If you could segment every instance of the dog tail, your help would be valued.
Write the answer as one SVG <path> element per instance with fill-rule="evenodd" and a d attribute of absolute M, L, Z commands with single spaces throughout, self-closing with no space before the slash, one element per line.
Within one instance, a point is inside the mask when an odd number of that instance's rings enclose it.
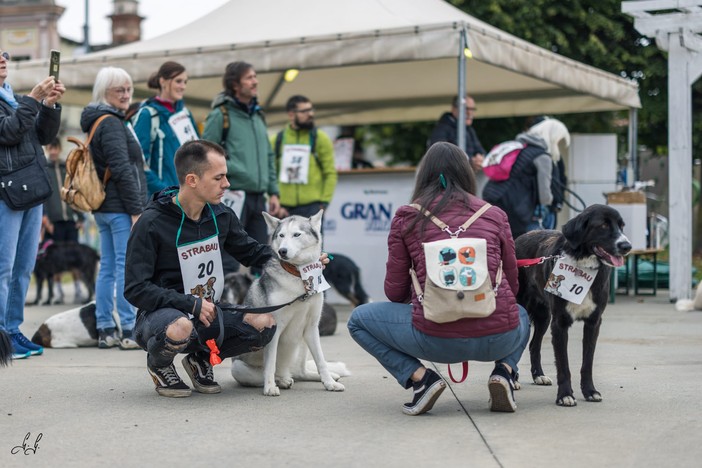
<path fill-rule="evenodd" d="M 676 302 L 675 307 L 677 311 L 685 311 L 687 312 L 695 310 L 695 302 L 694 300 L 686 299 L 680 299 Z"/>
<path fill-rule="evenodd" d="M 232 359 L 231 375 L 241 386 L 252 387 L 263 387 L 264 383 L 263 370 L 259 367 L 253 367 L 239 359 Z"/>
<path fill-rule="evenodd" d="M 12 346 L 9 335 L 3 330 L 0 330 L 0 367 L 6 366 L 11 362 L 12 356 Z"/>
<path fill-rule="evenodd" d="M 339 361 L 335 361 L 331 362 L 327 361 L 327 367 L 330 372 L 338 375 L 341 377 L 347 377 L 351 375 L 351 373 L 344 362 Z M 307 360 L 305 364 L 306 372 L 314 374 L 317 374 L 317 368 L 314 360 Z"/>

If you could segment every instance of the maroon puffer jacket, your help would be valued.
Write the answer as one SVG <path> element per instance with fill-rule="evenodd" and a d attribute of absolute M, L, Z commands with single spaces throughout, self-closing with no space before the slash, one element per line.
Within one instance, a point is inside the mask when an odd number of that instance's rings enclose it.
<path fill-rule="evenodd" d="M 405 229 L 419 212 L 410 206 L 402 206 L 397 211 L 393 219 L 388 239 L 388 259 L 386 267 L 385 294 L 392 302 L 408 302 L 410 295 L 413 306 L 413 326 L 427 335 L 450 338 L 480 337 L 510 331 L 519 325 L 519 313 L 515 298 L 519 287 L 514 244 L 506 214 L 498 207 L 491 207 L 464 232 L 458 237 L 472 237 L 485 238 L 487 242 L 488 266 L 493 284 L 501 259 L 503 263 L 503 277 L 497 294 L 496 309 L 490 316 L 483 318 L 469 318 L 442 324 L 429 321 L 424 318 L 422 306 L 418 303 L 409 272 L 410 266 L 414 263 L 420 285 L 424 286 L 426 273 L 422 242 L 429 242 L 448 238 L 448 235 L 431 222 L 426 225 L 423 240 L 418 237 L 418 224 L 412 232 L 404 234 Z M 471 195 L 468 210 L 463 203 L 458 202 L 452 203 L 439 217 L 453 232 L 486 202 Z"/>

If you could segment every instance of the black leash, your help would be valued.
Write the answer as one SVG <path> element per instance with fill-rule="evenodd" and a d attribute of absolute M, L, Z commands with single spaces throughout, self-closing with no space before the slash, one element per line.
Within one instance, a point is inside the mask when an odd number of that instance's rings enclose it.
<path fill-rule="evenodd" d="M 225 303 L 221 303 L 215 304 L 219 325 L 219 334 L 216 340 L 216 345 L 221 346 L 224 334 L 224 320 L 223 315 L 225 312 L 230 313 L 241 313 L 261 314 L 273 312 L 289 305 L 299 300 L 303 301 L 309 296 L 305 293 L 284 304 L 258 307 L 250 307 L 242 305 L 238 305 Z"/>

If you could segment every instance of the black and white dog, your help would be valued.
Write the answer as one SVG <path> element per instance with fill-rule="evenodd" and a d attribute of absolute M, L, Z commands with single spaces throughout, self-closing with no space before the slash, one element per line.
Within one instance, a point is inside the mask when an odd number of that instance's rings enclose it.
<path fill-rule="evenodd" d="M 36 299 L 30 305 L 37 305 L 41 300 L 44 281 L 48 283 L 48 299 L 42 304 L 47 305 L 54 303 L 53 293 L 54 275 L 70 271 L 85 284 L 89 296 L 80 302 L 88 302 L 92 300 L 94 294 L 97 266 L 100 257 L 96 250 L 89 246 L 75 242 L 54 242 L 50 240 L 45 242 L 40 246 L 35 263 L 34 274 L 37 287 Z M 59 297 L 57 303 L 63 303 L 63 297 Z"/>
<path fill-rule="evenodd" d="M 342 296 L 351 302 L 354 307 L 370 302 L 370 298 L 364 289 L 361 280 L 361 276 L 360 269 L 352 259 L 344 255 L 336 253 L 330 253 L 330 261 L 326 266 L 323 273 L 328 283 Z"/>
<path fill-rule="evenodd" d="M 567 354 L 568 330 L 575 320 L 584 320 L 583 357 L 581 372 L 581 390 L 586 401 L 599 402 L 603 397 L 595 388 L 592 375 L 594 353 L 604 310 L 608 302 L 612 267 L 622 266 L 632 246 L 622 231 L 624 224 L 620 214 L 609 206 L 596 204 L 590 206 L 563 227 L 563 232 L 551 230 L 531 231 L 517 238 L 515 242 L 517 259 L 548 258 L 542 264 L 519 268 L 520 288 L 517 301 L 526 308 L 534 325 L 534 334 L 529 346 L 532 377 L 536 385 L 552 385 L 551 379 L 545 375 L 541 365 L 541 347 L 543 338 L 550 321 L 558 385 L 556 404 L 562 406 L 576 406 L 576 401 L 571 384 L 571 376 Z M 596 270 L 593 283 L 581 304 L 576 304 L 543 290 L 551 277 L 556 258 L 566 254 L 577 268 Z"/>

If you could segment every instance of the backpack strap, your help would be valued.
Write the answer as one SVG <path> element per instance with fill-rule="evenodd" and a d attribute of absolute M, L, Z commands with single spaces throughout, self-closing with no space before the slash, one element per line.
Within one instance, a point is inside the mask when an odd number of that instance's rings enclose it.
<path fill-rule="evenodd" d="M 94 123 L 91 128 L 87 139 L 84 144 L 88 148 L 96 131 L 96 130 L 101 122 L 111 116 L 110 114 L 104 114 L 98 118 Z M 103 178 L 103 185 L 107 186 L 106 185 L 109 180 L 111 176 L 111 172 L 108 164 L 106 164 L 106 169 Z"/>
<path fill-rule="evenodd" d="M 149 161 L 146 161 L 149 168 L 151 170 L 151 161 L 154 154 L 153 147 L 157 140 L 158 142 L 158 151 L 156 155 L 158 163 L 158 178 L 162 179 L 163 157 L 163 142 L 165 138 L 165 133 L 160 128 L 160 119 L 158 110 L 145 103 L 141 105 L 138 113 L 131 119 L 133 126 L 135 126 L 143 111 L 147 111 L 150 115 L 150 156 Z"/>
<path fill-rule="evenodd" d="M 229 129 L 230 127 L 230 123 L 228 111 L 225 104 L 221 104 L 218 108 L 222 114 L 223 121 L 222 130 L 222 136 L 220 144 L 225 150 L 226 155 L 226 144 L 228 136 Z M 227 160 L 229 157 L 227 154 Z"/>
<path fill-rule="evenodd" d="M 482 214 L 492 207 L 492 205 L 486 202 L 482 207 L 475 212 L 469 219 L 458 228 L 456 232 L 451 232 L 449 226 L 435 216 L 429 211 L 417 204 L 410 204 L 410 206 L 416 209 L 426 216 L 443 231 L 447 232 L 451 237 L 455 237 L 462 232 L 466 231 Z"/>

